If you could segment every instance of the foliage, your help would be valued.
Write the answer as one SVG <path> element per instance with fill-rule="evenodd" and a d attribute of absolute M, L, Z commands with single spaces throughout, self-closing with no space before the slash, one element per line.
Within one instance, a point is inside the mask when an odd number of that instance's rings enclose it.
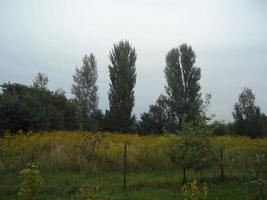
<path fill-rule="evenodd" d="M 249 195 L 252 200 L 256 199 L 259 200 L 264 200 L 267 195 L 267 191 L 265 191 L 265 188 L 267 188 L 267 146 L 260 151 L 256 151 L 255 153 L 255 150 L 250 153 L 251 155 L 250 157 L 246 159 L 246 161 L 243 166 L 243 170 L 246 174 L 250 174 L 251 177 L 249 182 L 248 183 L 248 188 L 250 192 Z"/>
<path fill-rule="evenodd" d="M 236 130 L 237 134 L 246 135 L 252 137 L 258 137 L 263 136 L 264 132 L 264 127 L 265 125 L 263 120 L 264 116 L 261 112 L 259 107 L 254 104 L 255 102 L 255 96 L 252 92 L 252 90 L 248 88 L 245 88 L 239 96 L 238 104 L 237 102 L 234 106 L 234 109 L 233 116 L 235 120 Z"/>
<path fill-rule="evenodd" d="M 201 90 L 200 84 L 201 72 L 200 68 L 195 66 L 196 55 L 191 46 L 182 43 L 178 48 L 174 48 L 169 51 L 166 57 L 166 66 L 164 70 L 167 86 L 165 86 L 166 95 L 160 95 L 155 104 L 149 106 L 149 111 L 141 114 L 141 119 L 138 123 L 139 127 L 138 131 L 145 134 L 169 132 L 174 133 L 181 131 L 182 127 L 182 122 L 192 123 L 194 127 L 200 127 L 207 124 L 205 123 L 212 118 L 208 117 L 207 110 L 211 99 L 211 95 L 207 94 L 204 100 L 201 97 L 200 88 Z"/>
<path fill-rule="evenodd" d="M 158 134 L 163 133 L 166 131 L 170 132 L 174 132 L 178 126 L 178 122 L 171 118 L 171 113 L 168 106 L 168 101 L 166 96 L 162 95 L 160 95 L 160 96 L 157 100 L 155 105 L 150 105 L 149 108 L 149 112 L 145 112 L 141 114 L 141 118 L 139 122 L 139 129 L 138 131 L 144 134 Z"/>
<path fill-rule="evenodd" d="M 179 140 L 173 140 L 173 141 L 168 152 L 171 159 L 175 164 L 180 166 L 180 167 L 188 169 L 192 169 L 196 171 L 198 171 L 209 168 L 212 164 L 215 159 L 215 152 L 213 148 L 207 135 L 202 133 L 189 133 L 187 134 L 183 134 Z"/>
<path fill-rule="evenodd" d="M 172 146 L 174 139 L 178 144 L 181 139 L 182 135 L 173 135 L 169 134 L 142 136 L 135 134 L 123 134 L 103 132 L 79 132 L 56 131 L 52 132 L 44 132 L 41 134 L 30 132 L 26 134 L 6 135 L 2 138 L 0 136 L 0 162 L 2 166 L 0 170 L 0 196 L 6 199 L 14 199 L 19 189 L 17 185 L 18 181 L 15 175 L 17 171 L 23 168 L 27 168 L 27 163 L 35 161 L 45 181 L 41 194 L 44 199 L 69 199 L 79 185 L 101 186 L 108 196 L 112 196 L 116 199 L 127 199 L 127 194 L 136 199 L 176 199 L 180 197 L 177 187 L 178 182 L 181 178 L 181 171 L 176 170 L 178 165 L 172 162 L 168 154 L 166 154 Z M 266 163 L 262 156 L 257 165 L 255 162 L 257 159 L 256 154 L 261 155 L 266 151 L 267 143 L 267 139 L 262 139 L 258 138 L 254 139 L 244 136 L 215 136 L 209 138 L 211 145 L 223 144 L 224 148 L 224 153 L 225 181 L 218 185 L 216 180 L 220 174 L 218 164 L 215 163 L 209 170 L 204 170 L 201 176 L 201 180 L 212 181 L 209 185 L 209 199 L 244 199 L 253 192 L 248 192 L 248 188 L 253 187 L 246 183 L 255 180 L 254 176 L 249 169 L 255 164 L 257 169 L 262 169 L 258 177 L 266 180 Z M 122 181 L 123 145 L 127 142 L 127 165 L 129 174 L 127 186 L 129 186 L 129 190 L 121 193 Z M 193 180 L 200 177 L 188 168 L 187 173 L 187 180 Z M 94 141 L 98 141 L 102 140 L 93 148 Z M 248 173 L 242 173 L 243 168 Z M 265 187 L 263 192 L 267 192 Z"/>
<path fill-rule="evenodd" d="M 133 123 L 133 119 L 131 114 L 134 104 L 134 88 L 136 81 L 136 69 L 135 64 L 137 56 L 135 50 L 128 41 L 121 41 L 117 44 L 115 44 L 109 56 L 111 65 L 109 65 L 110 87 L 108 94 L 109 98 L 109 104 L 110 110 L 106 114 L 105 126 L 105 130 L 112 131 L 117 131 L 124 132 L 128 132 Z"/>
<path fill-rule="evenodd" d="M 33 87 L 40 90 L 46 90 L 47 88 L 48 80 L 48 76 L 43 73 L 38 73 L 34 79 L 33 82 Z"/>
<path fill-rule="evenodd" d="M 97 133 L 95 134 L 86 134 L 83 140 L 77 145 L 76 150 L 78 151 L 78 155 L 80 155 L 80 159 L 86 161 L 85 166 L 85 168 L 87 168 L 91 170 L 94 166 L 96 161 L 97 161 L 100 159 L 100 155 L 99 154 L 100 148 L 104 148 L 108 149 L 109 147 L 109 146 L 108 142 L 105 141 L 103 136 L 101 134 Z"/>
<path fill-rule="evenodd" d="M 170 108 L 172 112 L 172 118 L 179 118 L 180 127 L 181 129 L 181 116 L 185 116 L 185 121 L 190 122 L 188 121 L 194 122 L 197 116 L 199 115 L 201 103 L 200 92 L 201 87 L 200 86 L 199 81 L 201 77 L 201 69 L 195 66 L 196 55 L 191 46 L 189 46 L 186 44 L 182 44 L 178 48 L 174 48 L 167 53 L 166 60 L 166 66 L 164 71 L 167 83 L 167 85 L 165 88 L 168 96 Z"/>
<path fill-rule="evenodd" d="M 0 103 L 0 133 L 2 133 L 6 130 L 9 130 L 14 133 L 20 130 L 26 132 L 31 130 L 34 131 L 54 130 L 63 129 L 72 130 L 76 128 L 77 122 L 75 116 L 75 107 L 72 101 L 69 101 L 66 97 L 64 92 L 60 90 L 55 91 L 55 92 L 27 86 L 19 84 L 4 83 L 6 84 L 1 85 L 3 93 L 1 94 Z"/>
<path fill-rule="evenodd" d="M 97 187 L 83 186 L 81 187 L 80 187 L 78 191 L 72 198 L 72 200 L 108 200 L 109 198 L 104 194 L 100 193 L 100 188 Z"/>
<path fill-rule="evenodd" d="M 180 177 L 180 171 L 150 171 L 134 173 L 129 174 L 128 185 L 129 186 L 127 190 L 122 190 L 122 179 L 121 172 L 103 172 L 89 176 L 85 176 L 84 173 L 73 171 L 66 172 L 62 171 L 48 171 L 41 174 L 45 179 L 44 185 L 42 186 L 41 199 L 46 200 L 70 200 L 72 195 L 75 195 L 80 186 L 91 186 L 100 188 L 99 194 L 100 193 L 112 199 L 121 200 L 146 199 L 161 200 L 172 200 L 183 199 L 180 189 L 180 186 L 177 185 L 177 181 Z M 212 200 L 216 199 L 239 200 L 244 200 L 249 199 L 249 192 L 243 177 L 232 179 L 227 179 L 224 183 L 219 183 L 213 179 L 216 179 L 216 175 L 213 171 L 209 171 L 203 175 L 203 179 L 207 179 L 209 188 L 208 195 L 208 199 Z M 12 200 L 17 199 L 16 195 L 18 190 L 17 184 L 18 182 L 18 178 L 15 173 L 9 172 L 4 173 L 0 173 L 0 197 L 4 200 Z M 190 179 L 195 180 L 194 174 L 190 174 Z"/>
<path fill-rule="evenodd" d="M 212 135 L 222 136 L 223 135 L 230 135 L 234 133 L 234 127 L 233 123 L 225 123 L 225 121 L 224 120 L 220 121 L 215 120 L 215 121 L 208 125 L 208 126 L 212 131 Z"/>
<path fill-rule="evenodd" d="M 34 164 L 30 164 L 30 162 L 28 168 L 21 170 L 20 175 L 20 176 L 22 180 L 20 191 L 18 193 L 18 198 L 21 200 L 38 200 L 40 196 L 39 193 L 41 188 L 42 182 L 42 178 L 38 169 L 37 170 L 37 166 Z"/>
<path fill-rule="evenodd" d="M 95 56 L 92 54 L 88 55 L 90 56 L 85 55 L 83 59 L 83 64 L 80 69 L 76 67 L 75 75 L 74 73 L 73 78 L 74 82 L 72 86 L 72 92 L 75 96 L 75 99 L 77 103 L 78 109 L 78 113 L 80 125 L 80 129 L 83 130 L 95 130 L 97 125 L 94 123 L 94 119 L 93 117 L 95 112 L 97 112 L 98 100 L 98 96 L 97 94 L 98 88 L 96 84 L 97 78 L 97 69 Z"/>
<path fill-rule="evenodd" d="M 88 129 L 92 131 L 101 131 L 103 130 L 104 116 L 104 115 L 100 109 L 98 109 L 94 111 L 91 115 L 88 122 L 88 127 L 89 127 Z"/>
<path fill-rule="evenodd" d="M 183 185 L 181 189 L 183 197 L 184 200 L 203 200 L 207 199 L 208 191 L 208 187 L 206 183 L 200 184 L 195 180 L 193 182 Z"/>
<path fill-rule="evenodd" d="M 204 99 L 203 99 L 200 100 L 200 106 L 198 116 L 197 114 L 196 118 L 193 123 L 195 126 L 196 127 L 207 127 L 207 122 L 211 121 L 215 116 L 215 114 L 210 114 L 209 116 L 208 111 L 211 103 L 212 95 L 210 93 L 206 93 Z"/>
<path fill-rule="evenodd" d="M 267 181 L 263 179 L 259 178 L 259 179 L 251 181 L 248 183 L 249 195 L 250 199 L 253 200 L 264 200 L 267 198 L 265 198 L 267 194 L 266 195 L 265 189 L 267 186 Z"/>
<path fill-rule="evenodd" d="M 0 159 L 5 170 L 11 170 L 24 168 L 30 162 L 36 162 L 40 170 L 57 172 L 58 171 L 85 171 L 92 163 L 94 168 L 100 171 L 120 171 L 122 167 L 123 147 L 125 141 L 128 145 L 128 166 L 131 171 L 170 170 L 176 169 L 179 163 L 174 164 L 166 152 L 177 150 L 178 155 L 179 146 L 183 136 L 177 135 L 165 135 L 141 136 L 134 134 L 123 134 L 103 132 L 75 132 L 57 131 L 55 132 L 45 132 L 38 134 L 30 132 L 26 134 L 8 135 L 0 139 Z M 220 143 L 224 144 L 225 150 L 224 154 L 225 160 L 226 175 L 230 176 L 234 169 L 239 169 L 247 163 L 248 159 L 257 153 L 262 152 L 267 145 L 267 139 L 252 139 L 242 136 L 238 137 L 225 136 L 221 137 L 208 137 L 210 145 L 214 146 Z M 94 141 L 102 140 L 93 148 Z M 206 146 L 204 150 L 200 150 L 200 154 L 204 152 L 207 148 Z M 202 142 L 200 146 L 205 144 L 207 142 Z M 196 139 L 193 138 L 194 144 Z M 91 157 L 93 161 L 90 163 Z"/>

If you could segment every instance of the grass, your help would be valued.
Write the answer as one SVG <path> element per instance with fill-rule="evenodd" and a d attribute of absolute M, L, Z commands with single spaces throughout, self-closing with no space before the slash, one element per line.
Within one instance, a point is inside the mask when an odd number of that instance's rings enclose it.
<path fill-rule="evenodd" d="M 131 173 L 127 178 L 127 186 L 126 191 L 122 189 L 122 173 L 103 173 L 98 175 L 96 174 L 88 176 L 82 172 L 78 173 L 68 173 L 64 172 L 50 173 L 41 173 L 44 178 L 44 183 L 41 195 L 43 199 L 67 200 L 77 191 L 80 186 L 86 185 L 99 187 L 103 193 L 111 199 L 118 200 L 132 200 L 136 199 L 145 200 L 149 199 L 164 200 L 181 199 L 180 185 L 181 176 L 179 172 L 159 172 L 156 171 L 148 173 Z M 208 183 L 209 189 L 209 194 L 208 199 L 212 200 L 216 199 L 239 200 L 244 200 L 248 195 L 246 182 L 248 181 L 244 179 L 229 179 L 222 183 L 215 179 L 211 179 L 208 177 L 204 177 Z M 5 174 L 1 174 L 0 191 L 0 199 L 10 200 L 14 200 L 18 197 L 16 195 L 19 189 L 18 184 L 20 181 L 16 173 L 7 173 Z M 193 177 L 193 173 L 189 175 L 192 180 Z"/>
<path fill-rule="evenodd" d="M 107 133 L 59 132 L 46 132 L 39 134 L 35 134 L 8 136 L 4 138 L 0 138 L 0 200 L 16 200 L 20 185 L 19 172 L 30 162 L 36 162 L 39 168 L 44 181 L 41 193 L 42 200 L 69 200 L 77 191 L 80 187 L 85 185 L 100 188 L 99 193 L 103 193 L 111 199 L 116 200 L 154 199 L 163 200 L 182 199 L 180 188 L 181 188 L 182 173 L 174 166 L 165 152 L 173 138 L 178 136 L 169 135 L 161 136 L 150 136 L 124 135 Z M 210 138 L 213 144 L 223 144 L 225 148 L 225 168 L 226 180 L 222 183 L 218 178 L 220 173 L 218 163 L 213 166 L 213 168 L 198 174 L 189 171 L 187 176 L 190 181 L 196 179 L 203 182 L 207 182 L 209 189 L 208 199 L 213 200 L 241 200 L 249 199 L 248 184 L 249 178 L 246 164 L 255 162 L 255 156 L 259 152 L 266 152 L 267 146 L 267 139 L 252 139 L 245 137 L 214 137 Z M 124 142 L 128 144 L 128 161 L 127 190 L 122 189 L 122 156 Z M 265 191 L 267 194 L 267 187 Z"/>

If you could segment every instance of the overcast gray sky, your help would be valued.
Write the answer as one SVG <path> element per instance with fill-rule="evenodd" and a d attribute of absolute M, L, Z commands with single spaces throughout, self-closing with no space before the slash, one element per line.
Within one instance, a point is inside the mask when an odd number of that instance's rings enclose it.
<path fill-rule="evenodd" d="M 61 87 L 71 97 L 70 89 L 75 66 L 80 66 L 84 54 L 94 53 L 98 62 L 98 80 L 100 101 L 99 105 L 102 110 L 108 109 L 108 98 L 107 93 L 109 85 L 108 66 L 109 62 L 108 55 L 114 43 L 124 39 L 128 39 L 136 49 L 138 55 L 136 64 L 137 72 L 137 83 L 135 89 L 135 102 L 134 112 L 138 117 L 141 112 L 148 110 L 148 105 L 153 104 L 160 93 L 164 92 L 165 81 L 163 71 L 165 64 L 165 56 L 170 49 L 184 43 L 190 44 L 198 56 L 196 65 L 202 69 L 202 77 L 201 81 L 202 93 L 211 93 L 213 97 L 210 112 L 216 114 L 216 119 L 231 121 L 233 106 L 237 99 L 239 94 L 245 86 L 251 88 L 256 96 L 256 103 L 261 107 L 262 111 L 267 112 L 267 100 L 266 96 L 267 82 L 267 0 L 200 0 L 108 0 L 61 0 L 0 0 L 0 84 L 8 81 L 26 84 L 31 84 L 34 75 L 41 71 L 49 76 L 49 88 L 53 90 Z"/>

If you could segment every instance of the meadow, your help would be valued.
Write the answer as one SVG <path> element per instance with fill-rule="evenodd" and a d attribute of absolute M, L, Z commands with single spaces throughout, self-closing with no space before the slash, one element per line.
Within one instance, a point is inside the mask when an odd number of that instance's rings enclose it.
<path fill-rule="evenodd" d="M 0 139 L 0 199 L 17 199 L 17 194 L 20 188 L 21 180 L 18 173 L 27 167 L 29 163 L 35 163 L 43 180 L 43 184 L 40 193 L 42 199 L 73 199 L 79 188 L 85 186 L 103 197 L 97 199 L 182 199 L 180 187 L 181 189 L 182 170 L 172 162 L 167 153 L 172 141 L 179 140 L 180 136 L 168 134 L 163 135 L 143 136 L 135 134 L 127 134 L 92 132 L 75 132 L 58 131 L 54 132 L 31 133 L 14 135 L 6 135 Z M 220 178 L 220 172 L 222 164 L 220 160 L 220 151 L 217 151 L 218 160 L 213 163 L 212 168 L 198 172 L 188 171 L 188 181 L 196 180 L 207 183 L 209 190 L 208 199 L 252 199 L 250 181 L 259 176 L 267 167 L 266 157 L 267 147 L 267 139 L 252 139 L 242 136 L 214 136 L 209 138 L 211 142 L 218 150 L 223 148 L 223 162 L 225 177 L 224 182 Z M 127 188 L 122 190 L 123 175 L 123 153 L 125 143 L 127 147 Z M 264 194 L 266 194 L 267 189 L 263 188 Z"/>

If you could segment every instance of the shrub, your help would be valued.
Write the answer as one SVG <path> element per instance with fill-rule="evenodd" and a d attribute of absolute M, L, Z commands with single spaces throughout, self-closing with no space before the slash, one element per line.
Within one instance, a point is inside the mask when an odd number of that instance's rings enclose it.
<path fill-rule="evenodd" d="M 29 164 L 28 168 L 21 170 L 20 175 L 20 176 L 22 180 L 20 191 L 18 193 L 19 200 L 35 200 L 39 199 L 39 193 L 41 188 L 42 180 L 39 171 L 36 166 L 37 165 L 31 164 Z"/>
<path fill-rule="evenodd" d="M 84 166 L 86 170 L 90 171 L 97 167 L 97 163 L 100 163 L 103 158 L 102 158 L 100 154 L 101 150 L 103 151 L 103 149 L 107 150 L 109 147 L 109 143 L 106 141 L 105 140 L 104 136 L 99 133 L 94 133 L 96 134 L 84 134 L 81 141 L 76 145 L 76 152 L 79 157 L 81 161 L 84 161 Z"/>
<path fill-rule="evenodd" d="M 72 200 L 108 200 L 108 199 L 105 194 L 100 193 L 100 188 L 97 187 L 83 186 L 81 187 L 80 187 L 77 193 L 73 196 L 72 195 Z"/>
<path fill-rule="evenodd" d="M 214 122 L 209 125 L 209 126 L 212 130 L 212 134 L 215 135 L 220 136 L 229 134 L 233 134 L 234 130 L 233 123 L 225 123 L 225 121 L 221 120 L 223 121 L 217 121 L 215 120 Z"/>
<path fill-rule="evenodd" d="M 266 191 L 267 185 L 267 149 L 263 149 L 262 151 L 253 152 L 252 155 L 247 158 L 245 163 L 244 166 L 244 170 L 245 174 L 249 175 L 251 179 L 248 183 L 248 187 L 250 199 L 255 200 L 264 200 L 267 195 Z"/>
<path fill-rule="evenodd" d="M 174 139 L 171 144 L 170 148 L 168 152 L 169 156 L 173 163 L 182 168 L 183 168 L 183 181 L 185 184 L 186 178 L 186 169 L 191 169 L 197 172 L 211 167 L 214 162 L 215 158 L 215 151 L 211 144 L 209 139 L 207 135 L 201 132 L 197 132 L 199 133 L 193 133 L 183 134 L 181 138 L 182 139 Z"/>
<path fill-rule="evenodd" d="M 193 181 L 193 182 L 183 185 L 181 189 L 183 198 L 185 200 L 203 200 L 207 199 L 208 191 L 208 187 L 206 183 L 202 184 L 203 185 L 198 184 L 196 180 Z"/>
<path fill-rule="evenodd" d="M 250 199 L 253 200 L 265 200 L 265 195 L 266 197 L 265 191 L 266 185 L 267 187 L 267 181 L 263 180 L 265 179 L 259 178 L 258 179 L 251 181 L 248 183 L 249 195 Z"/>

